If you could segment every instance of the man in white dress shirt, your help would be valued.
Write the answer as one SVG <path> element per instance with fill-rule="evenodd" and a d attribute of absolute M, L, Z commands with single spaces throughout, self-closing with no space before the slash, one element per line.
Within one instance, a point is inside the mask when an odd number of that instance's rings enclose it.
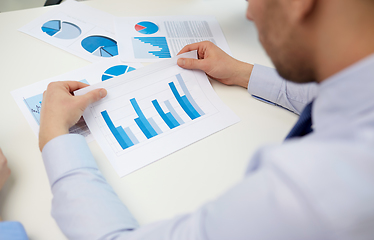
<path fill-rule="evenodd" d="M 72 96 L 71 92 L 87 85 L 79 82 L 52 83 L 44 94 L 40 130 L 40 147 L 53 194 L 52 215 L 68 239 L 151 239 L 202 240 L 233 239 L 237 240 L 260 239 L 374 239 L 374 0 L 249 0 L 247 17 L 255 22 L 261 42 L 278 70 L 240 62 L 230 57 L 212 44 L 205 42 L 187 46 L 181 52 L 197 49 L 200 60 L 182 59 L 177 62 L 181 67 L 203 70 L 211 77 L 228 85 L 239 85 L 248 88 L 249 93 L 298 113 L 310 106 L 312 129 L 302 135 L 289 137 L 284 143 L 261 148 L 251 159 L 243 180 L 217 199 L 202 206 L 194 212 L 163 221 L 139 227 L 136 221 L 102 176 L 83 137 L 78 135 L 68 134 L 68 129 L 76 122 L 89 104 L 104 97 L 107 92 L 102 88 L 79 97 Z M 292 81 L 287 82 L 279 76 Z M 314 98 L 313 105 L 309 104 Z"/>

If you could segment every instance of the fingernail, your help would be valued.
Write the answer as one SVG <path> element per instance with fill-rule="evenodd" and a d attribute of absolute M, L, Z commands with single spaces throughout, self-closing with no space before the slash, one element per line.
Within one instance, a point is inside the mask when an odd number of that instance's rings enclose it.
<path fill-rule="evenodd" d="M 100 97 L 101 98 L 105 97 L 106 93 L 106 90 L 104 89 L 102 89 L 99 91 Z"/>
<path fill-rule="evenodd" d="M 178 59 L 178 63 L 177 61 L 178 65 L 183 66 L 185 65 L 185 60 L 183 59 Z"/>

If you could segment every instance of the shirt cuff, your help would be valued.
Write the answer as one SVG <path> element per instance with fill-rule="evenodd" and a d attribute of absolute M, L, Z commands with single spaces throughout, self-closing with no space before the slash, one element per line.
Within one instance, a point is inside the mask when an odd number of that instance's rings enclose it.
<path fill-rule="evenodd" d="M 20 222 L 10 221 L 6 221 L 4 222 L 0 222 L 0 239 L 13 240 L 27 240 L 28 238 L 25 230 L 23 226 Z"/>
<path fill-rule="evenodd" d="M 70 171 L 81 168 L 91 168 L 98 169 L 97 165 L 95 161 L 84 137 L 80 135 L 76 134 L 65 134 L 57 137 L 48 142 L 43 149 L 42 154 L 43 159 L 49 181 L 51 186 L 60 178 Z"/>
<path fill-rule="evenodd" d="M 256 64 L 255 64 L 252 71 L 249 82 L 248 88 L 248 92 L 252 95 L 269 101 L 274 103 L 278 103 L 277 102 L 284 79 L 280 77 L 275 69 Z"/>

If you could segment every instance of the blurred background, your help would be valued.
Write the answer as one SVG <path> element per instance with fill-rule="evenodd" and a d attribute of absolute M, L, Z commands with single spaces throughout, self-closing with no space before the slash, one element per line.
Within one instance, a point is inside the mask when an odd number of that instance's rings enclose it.
<path fill-rule="evenodd" d="M 0 12 L 3 12 L 12 11 L 30 8 L 32 8 L 44 6 L 46 0 L 1 0 L 0 3 Z"/>
<path fill-rule="evenodd" d="M 45 5 L 52 5 L 61 2 L 61 0 L 0 0 L 0 12 L 4 12 L 13 11 L 31 8 L 41 7 Z M 77 1 L 81 1 L 83 0 L 79 0 Z"/>

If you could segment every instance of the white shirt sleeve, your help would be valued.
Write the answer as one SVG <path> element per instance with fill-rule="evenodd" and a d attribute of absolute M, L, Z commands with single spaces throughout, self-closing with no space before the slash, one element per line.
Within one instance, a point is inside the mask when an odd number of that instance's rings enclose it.
<path fill-rule="evenodd" d="M 129 230 L 134 229 L 138 226 L 137 222 L 127 208 L 121 201 L 98 169 L 96 163 L 88 146 L 83 136 L 75 134 L 66 134 L 53 139 L 46 144 L 42 153 L 44 163 L 50 183 L 53 196 L 52 207 L 52 214 L 63 233 L 70 239 L 104 239 L 114 234 L 123 233 Z"/>
<path fill-rule="evenodd" d="M 83 136 L 70 134 L 57 137 L 46 144 L 42 153 L 53 195 L 52 210 L 52 215 L 63 232 L 69 239 L 108 239 L 159 240 L 209 240 L 234 239 L 238 240 L 259 239 L 317 239 L 312 230 L 313 223 L 315 219 L 308 213 L 309 209 L 305 207 L 304 203 L 284 179 L 279 171 L 271 165 L 262 164 L 258 167 L 253 167 L 242 181 L 215 200 L 204 205 L 194 212 L 176 217 L 172 219 L 158 222 L 140 227 L 129 211 L 106 181 L 98 169 L 94 159 Z M 261 157 L 255 156 L 254 162 Z"/>
<path fill-rule="evenodd" d="M 289 110 L 298 114 L 302 111 L 305 106 L 314 98 L 315 98 L 318 92 L 318 85 L 315 83 L 308 83 L 300 84 L 291 82 L 284 79 L 280 77 L 275 69 L 255 64 L 253 69 L 248 86 L 248 90 L 250 94 L 261 100 L 265 100 L 285 108 Z"/>

